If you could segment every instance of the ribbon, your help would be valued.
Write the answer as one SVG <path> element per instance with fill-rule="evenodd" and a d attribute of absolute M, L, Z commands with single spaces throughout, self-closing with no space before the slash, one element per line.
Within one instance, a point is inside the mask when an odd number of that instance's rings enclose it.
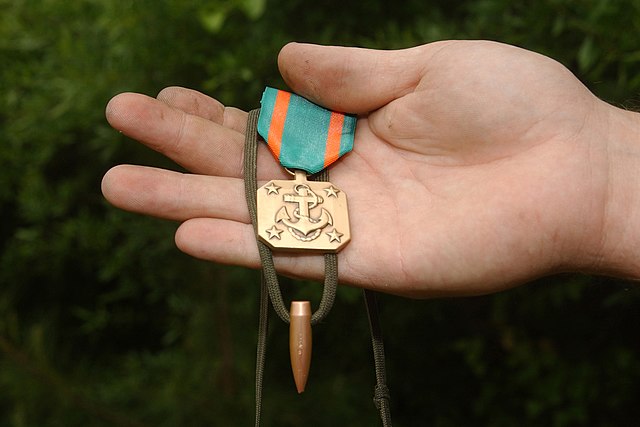
<path fill-rule="evenodd" d="M 267 87 L 262 95 L 260 115 L 257 126 L 258 133 L 266 142 L 272 153 L 282 166 L 292 169 L 303 170 L 310 174 L 315 174 L 328 166 L 345 154 L 352 150 L 356 124 L 356 116 L 331 111 L 317 105 L 298 95 L 269 87 Z"/>

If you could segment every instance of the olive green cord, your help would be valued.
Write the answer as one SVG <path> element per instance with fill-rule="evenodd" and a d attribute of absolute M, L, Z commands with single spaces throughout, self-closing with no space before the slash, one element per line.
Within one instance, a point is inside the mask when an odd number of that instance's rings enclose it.
<path fill-rule="evenodd" d="M 289 312 L 284 303 L 271 251 L 267 245 L 256 238 L 262 266 L 258 337 L 256 367 L 256 407 L 255 426 L 259 427 L 260 423 L 262 404 L 262 395 L 268 325 L 268 312 L 269 300 L 280 318 L 288 324 L 290 320 Z M 372 336 L 377 385 L 375 390 L 374 401 L 380 413 L 384 427 L 390 427 L 389 396 L 386 380 L 383 343 L 374 292 L 365 291 L 365 298 Z M 257 150 L 258 146 L 257 135 L 257 123 L 260 109 L 249 111 L 246 130 L 243 169 L 245 185 L 245 194 L 252 223 L 257 237 Z M 338 267 L 336 254 L 325 254 L 325 277 L 323 293 L 318 309 L 312 315 L 310 324 L 315 325 L 322 321 L 330 311 L 335 299 L 338 281 Z M 328 181 L 328 173 L 326 169 L 316 175 L 315 179 L 321 181 Z"/>

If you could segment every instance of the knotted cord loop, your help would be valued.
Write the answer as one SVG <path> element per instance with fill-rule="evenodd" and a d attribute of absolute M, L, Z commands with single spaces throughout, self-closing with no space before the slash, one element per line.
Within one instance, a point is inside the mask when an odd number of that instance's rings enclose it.
<path fill-rule="evenodd" d="M 379 412 L 384 427 L 391 427 L 390 400 L 390 393 L 386 383 L 385 354 L 381 328 L 380 324 L 376 293 L 368 290 L 363 290 L 369 322 L 373 350 L 376 379 L 376 383 L 373 400 L 375 405 Z"/>
<path fill-rule="evenodd" d="M 388 405 L 390 398 L 390 392 L 387 386 L 383 384 L 377 384 L 374 391 L 374 396 L 373 400 L 375 405 L 378 410 L 382 409 L 383 405 Z"/>

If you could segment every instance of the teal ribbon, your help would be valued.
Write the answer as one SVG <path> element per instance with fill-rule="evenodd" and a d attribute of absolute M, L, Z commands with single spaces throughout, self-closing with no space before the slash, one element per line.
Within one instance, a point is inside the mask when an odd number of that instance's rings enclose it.
<path fill-rule="evenodd" d="M 352 150 L 353 146 L 356 124 L 356 116 L 332 111 L 317 105 L 298 95 L 269 87 L 266 87 L 262 97 L 260 114 L 257 127 L 258 132 L 282 166 L 292 169 L 303 170 L 310 174 L 315 174 L 331 164 Z"/>

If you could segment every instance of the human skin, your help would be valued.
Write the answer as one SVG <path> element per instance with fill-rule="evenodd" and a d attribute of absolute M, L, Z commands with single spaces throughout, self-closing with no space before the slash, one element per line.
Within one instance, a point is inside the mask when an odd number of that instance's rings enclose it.
<path fill-rule="evenodd" d="M 331 167 L 331 181 L 348 195 L 352 240 L 338 255 L 340 281 L 346 284 L 414 298 L 486 294 L 519 285 L 538 277 L 559 272 L 576 271 L 632 278 L 640 278 L 640 197 L 638 173 L 640 154 L 640 115 L 614 107 L 598 99 L 561 64 L 545 56 L 501 43 L 478 41 L 442 41 L 396 52 L 290 43 L 283 48 L 278 57 L 279 69 L 290 89 L 329 109 L 359 114 L 354 150 Z M 245 199 L 241 171 L 247 113 L 192 90 L 170 86 L 154 97 L 130 93 L 119 94 L 108 103 L 105 116 L 114 128 L 160 152 L 188 170 L 189 174 L 132 165 L 117 165 L 104 176 L 101 190 L 113 205 L 127 210 L 180 222 L 175 242 L 182 251 L 204 260 L 259 268 L 259 258 Z M 277 271 L 290 276 L 320 279 L 323 273 L 323 257 L 300 254 L 276 254 Z M 261 181 L 288 177 L 263 145 L 259 152 L 258 171 Z"/>

